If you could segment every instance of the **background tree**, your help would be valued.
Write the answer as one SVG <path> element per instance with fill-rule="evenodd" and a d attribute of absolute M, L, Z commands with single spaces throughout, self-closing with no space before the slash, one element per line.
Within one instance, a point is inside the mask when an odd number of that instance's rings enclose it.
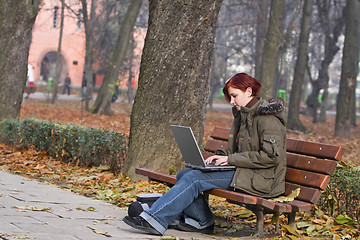
<path fill-rule="evenodd" d="M 55 78 L 52 86 L 53 86 L 52 94 L 51 103 L 54 104 L 57 96 L 58 89 L 58 85 L 60 81 L 61 71 L 62 66 L 61 65 L 61 52 L 62 40 L 64 24 L 64 12 L 65 4 L 64 0 L 61 0 L 61 11 L 60 28 L 59 39 L 57 53 L 56 59 Z"/>
<path fill-rule="evenodd" d="M 305 0 L 304 2 L 300 36 L 296 62 L 294 76 L 290 95 L 287 128 L 295 130 L 305 131 L 305 127 L 302 124 L 299 118 L 299 112 L 302 89 L 307 64 L 308 58 L 308 43 L 310 31 L 312 11 L 313 5 L 313 0 Z"/>
<path fill-rule="evenodd" d="M 195 136 L 201 146 L 204 132 L 205 115 L 209 89 L 209 72 L 212 57 L 216 19 L 221 5 L 221 0 L 214 1 L 200 0 L 183 1 L 179 0 L 171 1 L 170 5 L 168 1 L 151 0 L 149 7 L 149 25 L 143 52 L 138 87 L 131 116 L 131 125 L 127 158 L 122 171 L 129 173 L 130 177 L 137 178 L 134 172 L 136 167 L 145 167 L 164 172 L 174 165 L 179 169 L 183 164 L 180 153 L 170 130 L 169 124 L 186 125 L 192 127 Z"/>
<path fill-rule="evenodd" d="M 110 61 L 116 45 L 121 24 L 124 18 L 128 6 L 129 0 L 103 0 L 98 2 L 94 24 L 93 23 L 94 35 L 94 65 L 96 65 L 96 74 L 100 74 L 104 75 L 107 67 Z"/>
<path fill-rule="evenodd" d="M 262 47 L 256 45 L 257 38 L 264 42 L 264 36 L 261 40 L 261 35 L 255 35 L 259 32 L 258 28 L 260 11 L 264 11 L 262 9 L 267 8 L 264 17 L 266 20 L 269 5 L 269 1 L 258 0 L 254 1 L 223 0 L 217 21 L 216 32 L 216 36 L 213 63 L 211 69 L 211 77 L 209 103 L 211 108 L 213 100 L 219 96 L 220 90 L 226 80 L 239 71 L 243 71 L 253 75 L 258 67 L 255 56 L 262 54 L 255 51 L 262 50 Z M 266 24 L 264 32 L 266 35 Z"/>
<path fill-rule="evenodd" d="M 345 5 L 341 6 L 341 1 L 325 0 L 327 1 L 320 0 L 316 0 L 316 3 L 318 15 L 318 25 L 314 25 L 319 31 L 320 37 L 314 36 L 312 37 L 317 39 L 316 44 L 314 40 L 313 45 L 320 45 L 320 47 L 313 50 L 312 52 L 322 52 L 322 59 L 319 67 L 317 79 L 312 81 L 311 82 L 312 88 L 311 92 L 306 101 L 307 109 L 307 114 L 313 117 L 313 123 L 320 121 L 325 123 L 326 117 L 327 102 L 328 96 L 329 74 L 329 67 L 340 48 L 337 44 L 339 37 L 343 32 L 345 21 Z M 320 90 L 324 90 L 321 96 L 321 106 L 319 100 Z M 318 117 L 318 112 L 320 106 L 321 107 L 320 120 Z M 315 53 L 311 55 L 316 55 Z"/>
<path fill-rule="evenodd" d="M 92 85 L 93 71 L 92 67 L 93 63 L 93 48 L 94 44 L 93 27 L 95 19 L 95 9 L 97 1 L 98 0 L 91 0 L 90 11 L 90 17 L 88 14 L 87 0 L 81 0 L 82 6 L 83 19 L 85 30 L 86 43 L 85 52 L 85 63 L 84 70 L 86 77 L 87 81 L 85 99 L 85 110 L 88 111 L 90 110 L 89 105 L 89 100 L 91 99 L 92 91 Z"/>
<path fill-rule="evenodd" d="M 270 0 L 258 0 L 257 3 L 258 14 L 256 20 L 256 37 L 255 52 L 254 56 L 255 60 L 255 78 L 261 81 L 262 81 L 262 68 L 265 42 L 266 34 L 268 27 L 268 14 L 269 10 Z"/>
<path fill-rule="evenodd" d="M 277 62 L 278 62 L 276 71 L 276 75 L 273 90 L 273 96 L 277 95 L 279 90 L 285 90 L 285 95 L 283 96 L 286 104 L 288 100 L 286 94 L 288 89 L 291 84 L 292 79 L 293 75 L 293 67 L 295 64 L 295 55 L 297 47 L 297 42 L 298 34 L 300 27 L 299 21 L 302 12 L 301 8 L 302 6 L 301 1 L 287 1 L 285 5 L 284 15 L 283 20 L 283 39 L 280 46 L 279 45 L 279 50 Z"/>
<path fill-rule="evenodd" d="M 278 52 L 282 39 L 282 27 L 284 11 L 285 4 L 285 0 L 272 0 L 271 3 L 270 15 L 269 20 L 264 49 L 264 53 L 261 73 L 263 74 L 260 79 L 262 82 L 262 87 L 261 96 L 265 99 L 271 99 L 273 96 L 273 92 L 276 74 L 278 54 Z"/>
<path fill-rule="evenodd" d="M 114 92 L 115 86 L 117 83 L 121 65 L 125 58 L 129 44 L 131 34 L 133 30 L 140 8 L 142 4 L 142 0 L 134 0 L 129 3 L 127 12 L 125 17 L 122 22 L 116 46 L 114 51 L 110 62 L 107 68 L 103 82 L 97 97 L 93 108 L 93 112 L 101 114 L 111 115 L 111 98 Z"/>
<path fill-rule="evenodd" d="M 346 5 L 346 13 L 345 36 L 342 62 L 340 86 L 338 95 L 336 111 L 335 136 L 350 137 L 351 133 L 351 114 L 356 114 L 352 110 L 353 101 L 355 100 L 355 95 L 356 79 L 358 74 L 359 62 L 359 28 L 360 14 L 359 16 L 360 6 L 360 1 L 347 0 Z"/>
<path fill-rule="evenodd" d="M 133 84 L 134 79 L 133 72 L 133 62 L 135 55 L 134 57 L 135 42 L 133 34 L 131 34 L 130 38 L 130 42 L 128 52 L 128 81 L 127 86 L 128 84 L 127 95 L 127 99 L 130 104 L 133 102 L 135 95 L 135 90 Z"/>
<path fill-rule="evenodd" d="M 1 66 L 0 71 L 0 121 L 9 118 L 15 118 L 19 117 L 22 100 L 27 77 L 27 65 L 29 50 L 31 39 L 31 32 L 38 10 L 38 1 L 0 1 L 0 47 L 2 50 L 0 56 L 0 62 Z"/>

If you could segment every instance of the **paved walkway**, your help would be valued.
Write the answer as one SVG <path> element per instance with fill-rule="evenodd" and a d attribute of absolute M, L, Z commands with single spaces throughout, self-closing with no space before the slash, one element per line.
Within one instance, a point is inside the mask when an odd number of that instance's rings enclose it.
<path fill-rule="evenodd" d="M 9 239 L 70 240 L 98 240 L 111 238 L 112 239 L 142 239 L 146 240 L 157 239 L 162 239 L 160 236 L 148 235 L 130 227 L 122 221 L 123 217 L 127 215 L 127 210 L 118 208 L 115 206 L 102 201 L 91 199 L 59 188 L 53 185 L 43 184 L 35 180 L 28 179 L 20 176 L 11 174 L 0 170 L 0 239 Z M 183 239 L 197 239 L 201 240 L 218 239 L 229 239 L 225 236 L 218 236 L 184 232 L 173 230 L 167 230 L 166 236 L 180 237 Z"/>

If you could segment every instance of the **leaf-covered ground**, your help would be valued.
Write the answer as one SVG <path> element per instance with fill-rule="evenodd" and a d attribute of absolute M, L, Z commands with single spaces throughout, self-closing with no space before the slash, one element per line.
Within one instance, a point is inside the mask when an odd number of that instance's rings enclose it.
<path fill-rule="evenodd" d="M 33 149 L 21 149 L 15 146 L 0 145 L 0 169 L 50 183 L 86 196 L 110 202 L 122 208 L 126 208 L 131 202 L 135 201 L 137 195 L 141 193 L 163 193 L 167 190 L 166 186 L 155 182 L 143 181 L 133 182 L 125 175 L 115 176 L 109 172 L 107 166 L 94 167 L 89 169 L 63 163 L 60 159 L 53 159 L 44 152 L 38 152 Z M 82 111 L 81 102 L 60 102 L 55 105 L 49 105 L 39 100 L 26 99 L 22 106 L 21 113 L 21 119 L 28 118 L 35 118 L 113 130 L 122 132 L 128 135 L 130 127 L 130 120 L 129 115 L 131 109 L 129 105 L 118 103 L 113 105 L 114 116 L 100 116 Z M 324 214 L 319 208 L 312 214 L 307 213 L 297 216 L 297 231 L 286 225 L 286 220 L 285 216 L 280 216 L 280 223 L 283 228 L 283 234 L 277 238 L 288 239 L 314 239 L 318 238 L 337 239 L 358 239 L 360 226 L 345 217 L 335 219 Z M 333 137 L 334 118 L 329 118 L 327 122 L 313 125 L 310 118 L 300 116 L 308 131 L 305 135 L 294 132 L 288 132 L 288 137 L 336 144 L 344 146 L 346 150 L 343 160 L 349 164 L 360 165 L 359 148 L 360 130 L 354 127 L 351 139 Z M 220 234 L 228 235 L 255 227 L 256 223 L 255 215 L 245 208 L 230 204 L 223 199 L 211 196 L 211 206 L 218 219 L 216 223 L 216 231 Z M 229 111 L 214 111 L 208 111 L 205 129 L 206 139 L 215 126 L 231 127 L 232 117 Z M 266 219 L 265 227 L 268 233 L 272 234 L 276 231 L 271 223 L 271 214 Z"/>

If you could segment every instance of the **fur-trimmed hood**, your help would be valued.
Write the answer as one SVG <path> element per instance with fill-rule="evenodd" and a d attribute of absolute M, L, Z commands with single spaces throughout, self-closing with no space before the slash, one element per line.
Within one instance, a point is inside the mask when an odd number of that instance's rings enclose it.
<path fill-rule="evenodd" d="M 243 106 L 242 111 L 254 111 L 254 114 L 263 115 L 272 115 L 276 116 L 285 126 L 285 112 L 284 110 L 285 108 L 283 100 L 280 98 L 274 98 L 268 101 L 263 100 L 262 98 L 258 98 L 258 102 L 253 106 L 257 109 L 252 110 Z M 239 112 L 234 106 L 232 110 L 235 118 L 240 114 L 240 110 Z"/>
<path fill-rule="evenodd" d="M 273 115 L 277 117 L 282 123 L 284 126 L 286 121 L 285 118 L 285 113 L 284 109 L 285 109 L 283 100 L 280 98 L 274 98 L 269 101 L 270 102 L 264 101 L 257 109 L 257 113 L 261 115 Z"/>
<path fill-rule="evenodd" d="M 274 115 L 284 110 L 284 103 L 282 99 L 280 98 L 274 98 L 267 102 L 266 102 L 258 107 L 257 112 L 262 115 Z"/>

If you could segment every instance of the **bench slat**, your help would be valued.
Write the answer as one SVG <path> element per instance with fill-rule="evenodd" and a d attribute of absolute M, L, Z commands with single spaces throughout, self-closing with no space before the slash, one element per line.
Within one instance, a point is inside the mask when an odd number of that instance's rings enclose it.
<path fill-rule="evenodd" d="M 296 200 L 293 201 L 288 204 L 292 206 L 292 211 L 295 212 L 309 212 L 311 209 L 311 204 L 309 203 L 304 202 Z"/>
<path fill-rule="evenodd" d="M 292 193 L 292 191 L 296 190 L 297 188 L 301 188 L 300 193 L 298 197 L 296 199 L 311 203 L 316 203 L 319 199 L 321 195 L 321 191 L 318 189 L 307 187 L 291 183 L 287 182 L 285 184 L 285 193 L 282 195 L 287 196 Z"/>
<path fill-rule="evenodd" d="M 256 205 L 258 201 L 258 198 L 250 195 L 237 192 L 226 190 L 216 188 L 208 191 L 206 191 L 206 193 L 218 196 L 220 196 L 227 199 L 228 200 L 245 204 Z"/>
<path fill-rule="evenodd" d="M 290 153 L 287 153 L 287 157 L 286 158 L 287 162 L 287 166 L 290 167 L 305 170 L 321 173 L 329 175 L 333 174 L 337 164 L 337 162 L 333 160 L 321 159 Z"/>
<path fill-rule="evenodd" d="M 215 140 L 211 140 L 211 139 L 207 141 L 205 146 L 204 149 L 206 151 L 210 152 L 214 152 L 218 149 L 227 149 L 228 145 L 228 143 L 223 141 Z"/>
<path fill-rule="evenodd" d="M 344 148 L 337 146 L 328 144 L 309 142 L 304 141 L 300 140 L 291 139 L 287 139 L 287 151 L 290 152 L 306 155 L 315 156 L 315 157 L 331 159 L 336 160 L 340 160 L 344 152 Z"/>
<path fill-rule="evenodd" d="M 211 137 L 214 139 L 226 141 L 228 140 L 228 137 L 230 129 L 227 128 L 215 127 L 211 134 Z"/>
<path fill-rule="evenodd" d="M 262 198 L 258 198 L 258 205 L 262 205 L 261 206 L 266 208 L 267 209 L 278 212 L 284 212 L 288 213 L 292 211 L 292 207 L 290 204 L 286 203 L 275 202 L 271 201 L 268 199 Z"/>
<path fill-rule="evenodd" d="M 136 168 L 135 173 L 145 176 L 146 176 L 151 179 L 153 179 L 157 181 L 173 184 L 173 185 L 176 184 L 176 177 L 177 176 L 173 175 L 164 174 L 147 169 L 143 168 Z"/>
<path fill-rule="evenodd" d="M 327 175 L 316 173 L 306 171 L 297 169 L 289 168 L 288 166 L 286 173 L 285 179 L 288 183 L 289 182 L 310 187 L 318 188 L 322 190 L 325 190 L 327 186 L 330 181 L 330 177 Z"/>

